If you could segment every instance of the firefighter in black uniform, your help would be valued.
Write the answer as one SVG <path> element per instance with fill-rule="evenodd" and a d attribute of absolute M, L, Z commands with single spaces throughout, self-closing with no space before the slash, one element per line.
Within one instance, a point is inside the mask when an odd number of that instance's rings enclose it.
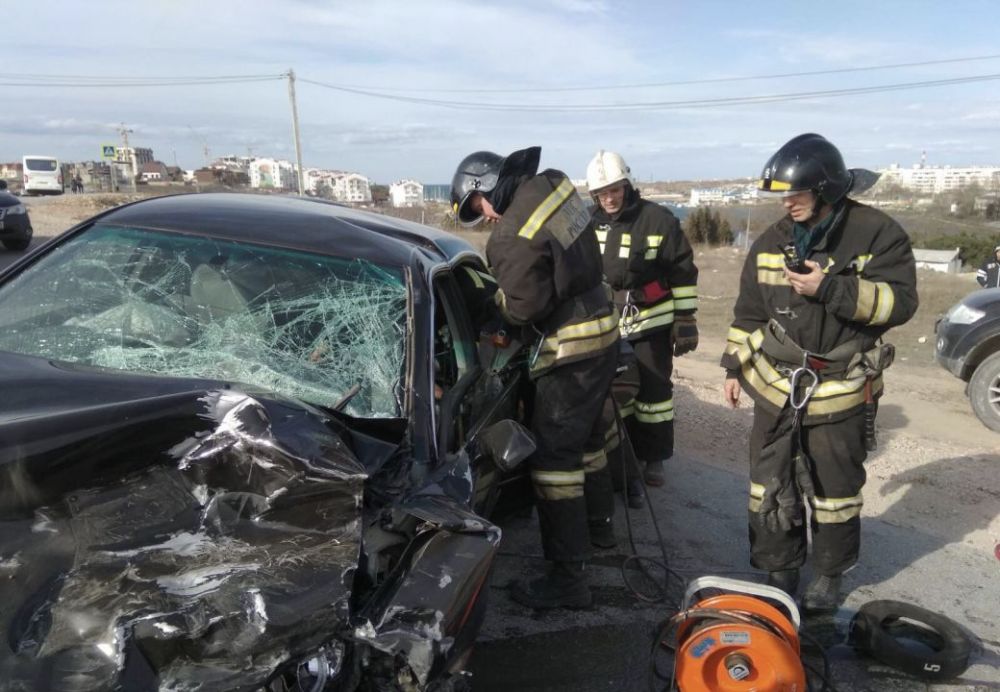
<path fill-rule="evenodd" d="M 887 214 L 847 198 L 847 194 L 865 191 L 878 175 L 859 169 L 846 169 L 840 153 L 825 137 L 806 133 L 787 142 L 766 163 L 759 184 L 761 192 L 779 194 L 788 215 L 767 229 L 753 244 L 742 271 L 740 287 L 722 365 L 727 371 L 723 398 L 734 409 L 744 388 L 756 403 L 750 441 L 750 480 L 749 527 L 752 565 L 769 571 L 768 583 L 795 595 L 807 550 L 807 529 L 812 529 L 812 578 L 801 600 L 805 612 L 829 612 L 839 607 L 842 574 L 857 562 L 860 544 L 860 520 L 867 451 L 874 448 L 875 405 L 882 391 L 882 371 L 891 363 L 892 346 L 879 343 L 889 328 L 909 321 L 917 307 L 915 263 L 907 233 Z M 805 502 L 811 506 L 810 526 L 805 525 Z"/>
<path fill-rule="evenodd" d="M 615 544 L 611 521 L 614 505 L 604 446 L 606 424 L 601 415 L 617 365 L 618 322 L 602 272 L 600 255 L 589 213 L 570 180 L 560 171 L 550 169 L 536 175 L 541 148 L 533 147 L 502 157 L 491 152 L 475 152 L 460 162 L 452 183 L 452 198 L 459 221 L 470 226 L 483 218 L 496 224 L 486 247 L 487 258 L 499 286 L 495 296 L 497 308 L 508 323 L 521 326 L 533 342 L 528 372 L 535 386 L 531 425 L 538 449 L 529 462 L 538 510 L 544 555 L 550 564 L 546 574 L 537 580 L 512 584 L 512 599 L 532 608 L 588 607 L 592 598 L 583 568 L 593 545 Z"/>
<path fill-rule="evenodd" d="M 639 384 L 636 397 L 621 408 L 637 458 L 645 462 L 644 477 L 647 485 L 660 486 L 665 482 L 663 463 L 672 456 L 674 448 L 672 382 L 673 357 L 695 350 L 698 344 L 698 332 L 696 322 L 698 270 L 693 261 L 692 249 L 677 220 L 665 207 L 641 198 L 632 183 L 630 170 L 621 156 L 614 152 L 599 151 L 586 168 L 588 189 L 595 202 L 594 220 L 607 280 L 615 291 L 616 306 L 622 311 L 621 336 L 629 341 L 635 353 Z M 639 504 L 635 499 L 642 491 L 633 486 L 628 489 L 630 504 Z"/>
<path fill-rule="evenodd" d="M 994 248 L 993 257 L 985 259 L 977 273 L 976 279 L 982 288 L 993 288 L 1000 287 L 1000 244 Z"/>

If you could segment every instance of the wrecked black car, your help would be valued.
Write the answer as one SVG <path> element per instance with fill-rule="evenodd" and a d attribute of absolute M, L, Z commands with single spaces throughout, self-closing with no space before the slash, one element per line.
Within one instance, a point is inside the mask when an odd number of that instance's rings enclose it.
<path fill-rule="evenodd" d="M 468 684 L 462 670 L 484 614 L 488 577 L 501 532 L 485 517 L 533 444 L 516 419 L 523 367 L 521 348 L 492 337 L 482 324 L 494 285 L 479 256 L 462 240 L 427 227 L 313 200 L 272 196 L 205 194 L 155 198 L 116 208 L 86 221 L 26 256 L 0 275 L 0 610 L 6 639 L 0 659 L 3 689 L 24 690 L 452 690 Z"/>

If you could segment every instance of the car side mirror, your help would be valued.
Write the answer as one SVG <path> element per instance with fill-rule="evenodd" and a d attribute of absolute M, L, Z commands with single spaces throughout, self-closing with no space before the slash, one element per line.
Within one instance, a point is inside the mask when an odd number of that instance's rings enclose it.
<path fill-rule="evenodd" d="M 483 430 L 478 437 L 479 450 L 486 456 L 490 458 L 498 469 L 506 473 L 515 469 L 536 451 L 536 444 L 532 435 L 524 426 L 514 420 L 504 419 Z"/>
<path fill-rule="evenodd" d="M 6 180 L 0 179 L 0 191 L 2 191 L 7 190 L 8 186 Z"/>

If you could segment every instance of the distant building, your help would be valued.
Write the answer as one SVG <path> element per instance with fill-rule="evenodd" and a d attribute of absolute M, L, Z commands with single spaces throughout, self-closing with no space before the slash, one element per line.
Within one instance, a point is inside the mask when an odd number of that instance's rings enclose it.
<path fill-rule="evenodd" d="M 258 158 L 249 163 L 249 182 L 251 187 L 257 189 L 269 189 L 290 190 L 297 189 L 297 177 L 294 165 L 285 160 L 278 160 L 267 158 Z"/>
<path fill-rule="evenodd" d="M 733 187 L 721 188 L 695 188 L 690 191 L 689 206 L 752 203 L 758 198 L 756 185 L 751 184 Z"/>
<path fill-rule="evenodd" d="M 389 190 L 390 200 L 393 207 L 410 207 L 423 206 L 424 198 L 424 188 L 421 183 L 411 180 L 401 180 L 390 185 Z"/>
<path fill-rule="evenodd" d="M 333 179 L 333 200 L 349 203 L 368 203 L 372 202 L 371 189 L 371 183 L 367 177 L 357 173 L 342 173 Z"/>
<path fill-rule="evenodd" d="M 184 175 L 185 182 L 191 179 L 198 185 L 212 186 L 216 185 L 230 188 L 239 187 L 247 187 L 250 183 L 249 176 L 241 171 L 230 169 L 226 167 L 206 167 L 194 171 L 190 179 L 186 173 Z"/>
<path fill-rule="evenodd" d="M 306 194 L 335 200 L 340 202 L 356 204 L 372 202 L 371 183 L 367 177 L 358 173 L 324 169 L 305 169 L 304 176 L 304 185 Z"/>
<path fill-rule="evenodd" d="M 23 166 L 22 162 L 13 162 L 9 163 L 0 163 L 0 179 L 13 180 L 21 181 L 23 170 Z"/>
<path fill-rule="evenodd" d="M 695 188 L 690 191 L 689 206 L 748 203 L 757 199 L 757 188 L 752 185 L 741 186 L 722 188 Z"/>
<path fill-rule="evenodd" d="M 923 194 L 936 194 L 966 187 L 977 184 L 988 190 L 1000 189 L 1000 167 L 972 167 L 928 166 L 917 164 L 910 168 L 901 167 L 896 163 L 879 171 L 883 185 L 893 183 Z"/>
<path fill-rule="evenodd" d="M 249 176 L 250 165 L 257 160 L 254 156 L 226 155 L 215 159 L 209 167 L 214 168 L 219 167 L 223 167 L 235 170 L 239 170 L 245 173 Z"/>
<path fill-rule="evenodd" d="M 943 273 L 953 274 L 961 272 L 962 262 L 960 256 L 960 249 L 956 248 L 953 250 L 935 250 L 914 248 L 913 252 L 917 268 L 924 268 Z"/>
<path fill-rule="evenodd" d="M 143 164 L 140 169 L 140 179 L 144 181 L 169 181 L 169 174 L 166 165 L 159 161 L 151 161 Z"/>
<path fill-rule="evenodd" d="M 116 147 L 116 162 L 128 164 L 131 170 L 131 177 L 140 177 L 143 164 L 154 162 L 153 150 L 151 148 L 133 147 Z"/>

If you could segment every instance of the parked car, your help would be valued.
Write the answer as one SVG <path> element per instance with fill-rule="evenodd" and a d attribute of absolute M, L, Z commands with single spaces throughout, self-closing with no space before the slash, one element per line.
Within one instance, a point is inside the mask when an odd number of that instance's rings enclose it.
<path fill-rule="evenodd" d="M 1000 432 L 1000 288 L 979 290 L 970 294 L 949 309 L 946 315 L 936 324 L 936 358 L 943 367 L 967 383 L 967 392 L 973 410 L 982 423 L 991 429 Z"/>
<path fill-rule="evenodd" d="M 7 250 L 24 251 L 30 244 L 33 232 L 28 213 L 24 204 L 18 197 L 7 191 L 6 181 L 0 180 L 0 239 Z"/>
<path fill-rule="evenodd" d="M 8 642 L 0 655 L 0 676 L 6 689 L 465 690 L 465 665 L 485 611 L 488 579 L 501 533 L 485 516 L 534 445 L 516 420 L 525 357 L 517 344 L 489 338 L 487 312 L 493 281 L 469 244 L 442 231 L 317 200 L 258 195 L 202 194 L 149 199 L 104 212 L 29 253 L 0 274 L 0 473 L 0 611 Z"/>

